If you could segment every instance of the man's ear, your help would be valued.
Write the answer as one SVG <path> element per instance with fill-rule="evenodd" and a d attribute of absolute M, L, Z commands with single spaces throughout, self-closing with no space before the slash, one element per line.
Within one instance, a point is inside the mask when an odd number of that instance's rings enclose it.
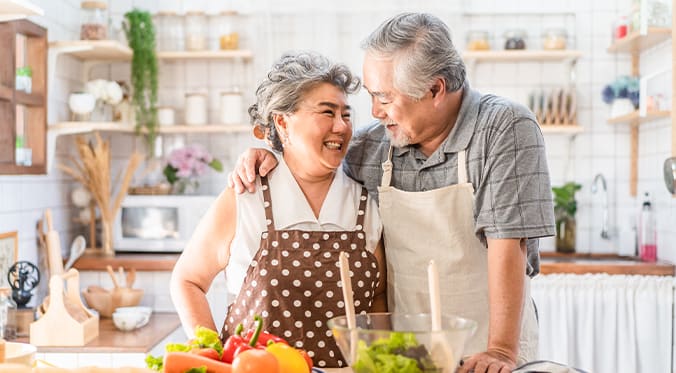
<path fill-rule="evenodd" d="M 432 98 L 436 98 L 440 93 L 445 92 L 445 82 L 442 78 L 437 78 L 433 84 L 430 89 L 432 96 Z"/>

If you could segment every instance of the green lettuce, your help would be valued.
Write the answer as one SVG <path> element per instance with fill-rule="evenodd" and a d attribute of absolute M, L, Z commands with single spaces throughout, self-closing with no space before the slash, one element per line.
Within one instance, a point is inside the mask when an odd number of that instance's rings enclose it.
<path fill-rule="evenodd" d="M 392 332 L 389 338 L 382 338 L 375 341 L 368 347 L 364 341 L 359 341 L 357 347 L 357 359 L 351 368 L 357 373 L 419 373 L 436 372 L 440 371 L 433 363 L 429 354 L 425 347 L 418 343 L 413 333 Z"/>

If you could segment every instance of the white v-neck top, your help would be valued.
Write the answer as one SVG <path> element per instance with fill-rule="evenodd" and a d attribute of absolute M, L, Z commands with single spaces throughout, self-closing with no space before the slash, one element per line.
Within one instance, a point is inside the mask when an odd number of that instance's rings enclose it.
<path fill-rule="evenodd" d="M 362 186 L 345 175 L 341 167 L 335 171 L 335 175 L 320 211 L 319 218 L 316 218 L 302 191 L 282 157 L 278 156 L 279 165 L 268 174 L 268 178 L 271 196 L 273 216 L 276 230 L 285 230 L 294 229 L 310 231 L 351 231 L 356 229 L 357 213 Z M 260 245 L 261 234 L 266 230 L 266 222 L 260 177 L 256 179 L 256 192 L 237 195 L 237 223 L 236 232 L 230 247 L 230 259 L 225 271 L 227 289 L 231 300 L 239 293 L 249 266 Z M 364 223 L 364 229 L 366 236 L 366 249 L 373 253 L 381 237 L 382 224 L 375 201 L 368 197 Z"/>

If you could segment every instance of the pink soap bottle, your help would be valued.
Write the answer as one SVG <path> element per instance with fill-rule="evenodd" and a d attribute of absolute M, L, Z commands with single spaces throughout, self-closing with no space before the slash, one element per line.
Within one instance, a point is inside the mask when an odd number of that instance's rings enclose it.
<path fill-rule="evenodd" d="M 644 201 L 643 201 L 640 215 L 639 230 L 639 256 L 642 261 L 653 262 L 657 260 L 657 245 L 656 222 L 654 211 L 650 199 L 650 195 L 646 192 L 644 195 Z"/>

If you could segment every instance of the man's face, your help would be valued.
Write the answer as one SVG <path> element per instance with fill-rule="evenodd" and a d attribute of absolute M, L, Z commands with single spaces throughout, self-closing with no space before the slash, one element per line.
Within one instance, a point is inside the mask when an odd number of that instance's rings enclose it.
<path fill-rule="evenodd" d="M 394 89 L 394 64 L 392 60 L 379 58 L 367 53 L 365 57 L 363 68 L 364 86 L 371 96 L 372 106 L 372 115 L 382 123 L 387 129 L 387 133 L 393 146 L 400 147 L 425 141 L 425 128 L 429 129 L 429 113 L 433 108 L 431 102 L 431 92 L 426 93 L 420 100 L 416 100 Z"/>

